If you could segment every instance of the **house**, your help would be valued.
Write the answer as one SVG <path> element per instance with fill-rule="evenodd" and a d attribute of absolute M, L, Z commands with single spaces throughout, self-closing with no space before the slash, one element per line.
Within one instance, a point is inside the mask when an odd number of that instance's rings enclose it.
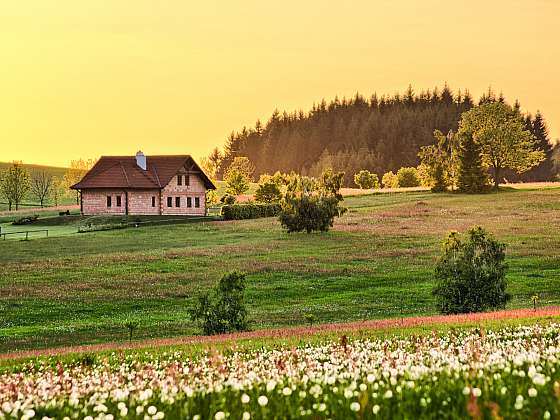
<path fill-rule="evenodd" d="M 80 191 L 81 203 L 81 211 L 83 215 L 206 215 L 206 191 L 217 188 L 189 155 L 145 156 L 141 151 L 134 156 L 102 156 L 81 181 L 70 188 Z"/>

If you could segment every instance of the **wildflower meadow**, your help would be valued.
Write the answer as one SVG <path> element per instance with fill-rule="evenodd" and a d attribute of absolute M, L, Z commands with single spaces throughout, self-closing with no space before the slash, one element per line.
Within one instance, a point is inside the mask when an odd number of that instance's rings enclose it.
<path fill-rule="evenodd" d="M 29 419 L 34 418 L 87 419 L 195 419 L 332 418 L 531 418 L 554 419 L 560 417 L 560 323 L 505 328 L 487 331 L 481 328 L 405 338 L 349 340 L 345 337 L 320 344 L 291 348 L 214 352 L 191 358 L 181 351 L 120 353 L 74 358 L 63 363 L 48 359 L 26 363 L 6 371 L 0 377 L 1 418 Z"/>

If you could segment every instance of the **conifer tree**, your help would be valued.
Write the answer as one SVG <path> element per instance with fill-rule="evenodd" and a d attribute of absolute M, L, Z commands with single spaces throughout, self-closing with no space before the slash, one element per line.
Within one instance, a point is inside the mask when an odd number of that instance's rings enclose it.
<path fill-rule="evenodd" d="M 483 167 L 480 147 L 476 143 L 473 139 L 472 135 L 464 134 L 460 138 L 460 142 L 458 154 L 459 161 L 457 183 L 459 191 L 465 193 L 481 193 L 488 189 L 488 178 L 486 169 Z"/>

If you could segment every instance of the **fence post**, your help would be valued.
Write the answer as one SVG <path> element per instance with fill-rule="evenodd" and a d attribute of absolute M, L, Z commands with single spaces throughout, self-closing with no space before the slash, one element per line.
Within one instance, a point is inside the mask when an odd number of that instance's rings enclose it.
<path fill-rule="evenodd" d="M 28 239 L 28 235 L 29 231 L 26 231 L 26 236 L 25 240 L 27 241 Z"/>

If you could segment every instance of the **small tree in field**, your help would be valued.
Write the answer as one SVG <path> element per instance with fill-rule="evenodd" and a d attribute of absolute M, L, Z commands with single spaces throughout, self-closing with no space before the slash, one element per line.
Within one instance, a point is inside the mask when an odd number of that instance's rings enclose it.
<path fill-rule="evenodd" d="M 382 183 L 384 188 L 399 188 L 399 181 L 397 175 L 395 175 L 392 171 L 388 171 L 390 172 L 385 173 L 382 178 Z"/>
<path fill-rule="evenodd" d="M 282 225 L 289 232 L 299 232 L 328 231 L 333 225 L 335 217 L 339 217 L 347 210 L 339 204 L 344 200 L 339 191 L 343 181 L 344 173 L 333 173 L 332 170 L 326 170 L 319 180 L 305 177 L 293 177 L 288 186 L 286 196 L 282 203 L 282 210 L 279 218 Z"/>
<path fill-rule="evenodd" d="M 13 162 L 12 166 L 3 172 L 0 181 L 0 194 L 5 197 L 8 202 L 10 212 L 12 209 L 13 204 L 18 211 L 20 205 L 28 192 L 30 187 L 30 179 L 28 171 L 22 166 L 21 162 Z"/>
<path fill-rule="evenodd" d="M 226 175 L 225 179 L 227 186 L 227 193 L 232 195 L 237 196 L 244 193 L 249 190 L 249 179 L 246 174 L 239 170 L 234 168 L 228 171 Z"/>
<path fill-rule="evenodd" d="M 43 207 L 45 203 L 52 194 L 53 186 L 53 175 L 44 170 L 40 170 L 32 172 L 30 185 L 31 195 L 39 202 L 41 207 Z"/>
<path fill-rule="evenodd" d="M 379 188 L 379 180 L 377 174 L 372 173 L 367 170 L 362 170 L 356 174 L 355 173 L 354 180 L 355 184 L 361 189 L 368 189 Z"/>
<path fill-rule="evenodd" d="M 398 170 L 397 175 L 398 183 L 399 187 L 416 187 L 420 185 L 420 180 L 418 174 L 417 169 L 413 167 L 403 167 Z"/>
<path fill-rule="evenodd" d="M 201 321 L 203 330 L 206 335 L 220 334 L 238 331 L 243 331 L 247 329 L 247 313 L 244 301 L 244 295 L 246 274 L 234 271 L 223 275 L 218 284 L 211 292 L 199 296 L 198 301 L 195 306 L 190 312 L 191 318 L 196 321 Z"/>
<path fill-rule="evenodd" d="M 438 282 L 433 292 L 437 300 L 438 309 L 445 314 L 480 312 L 490 309 L 499 308 L 504 308 L 511 296 L 506 292 L 507 282 L 505 278 L 506 268 L 505 261 L 505 245 L 497 241 L 481 227 L 475 227 L 468 231 L 466 239 L 462 239 L 457 232 L 451 233 L 443 244 L 442 254 L 436 266 L 435 273 Z"/>

